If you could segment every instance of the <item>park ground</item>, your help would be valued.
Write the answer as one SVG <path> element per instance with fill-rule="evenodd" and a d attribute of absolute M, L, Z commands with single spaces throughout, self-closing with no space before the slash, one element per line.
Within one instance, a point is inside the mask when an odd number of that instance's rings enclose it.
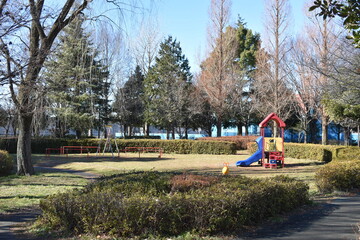
<path fill-rule="evenodd" d="M 70 155 L 67 157 L 63 155 L 53 155 L 49 156 L 41 155 L 34 155 L 33 157 L 37 172 L 35 176 L 27 176 L 23 177 L 13 176 L 0 178 L 0 221 L 8 216 L 14 216 L 24 214 L 26 223 L 26 216 L 35 216 L 40 213 L 38 205 L 40 200 L 51 194 L 67 191 L 76 188 L 81 188 L 89 182 L 100 176 L 126 172 L 143 170 L 148 171 L 171 171 L 195 173 L 210 174 L 220 174 L 225 163 L 229 164 L 230 170 L 229 174 L 234 175 L 241 175 L 251 177 L 269 177 L 282 174 L 302 180 L 309 184 L 311 197 L 318 202 L 326 202 L 334 196 L 324 196 L 317 193 L 315 182 L 315 172 L 323 163 L 314 160 L 306 159 L 297 159 L 285 158 L 286 168 L 274 169 L 266 169 L 260 166 L 255 163 L 249 167 L 239 168 L 234 165 L 237 161 L 246 159 L 250 155 L 245 151 L 240 151 L 235 155 L 214 155 L 164 154 L 160 159 L 156 153 L 144 153 L 140 155 L 137 153 L 123 153 L 118 157 L 113 157 L 109 154 L 99 156 L 95 154 L 88 157 L 85 155 Z M 26 231 L 30 229 L 28 224 L 20 222 L 8 227 L 28 239 L 31 234 L 27 235 Z M 275 222 L 280 220 L 275 218 Z"/>

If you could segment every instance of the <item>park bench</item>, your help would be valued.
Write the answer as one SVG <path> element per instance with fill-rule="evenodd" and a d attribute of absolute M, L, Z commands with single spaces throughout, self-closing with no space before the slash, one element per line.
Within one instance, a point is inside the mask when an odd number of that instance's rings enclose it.
<path fill-rule="evenodd" d="M 139 153 L 139 157 L 140 159 L 140 154 L 146 152 L 155 152 L 159 153 L 159 156 L 157 157 L 161 158 L 162 157 L 163 149 L 159 147 L 125 147 L 125 153 L 128 152 L 137 152 Z"/>

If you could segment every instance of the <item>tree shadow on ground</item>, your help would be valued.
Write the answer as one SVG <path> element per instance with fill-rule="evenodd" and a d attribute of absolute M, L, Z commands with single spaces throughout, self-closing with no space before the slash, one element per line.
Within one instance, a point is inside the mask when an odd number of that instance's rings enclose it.
<path fill-rule="evenodd" d="M 289 237 L 291 235 L 295 232 L 300 232 L 304 231 L 310 227 L 314 222 L 323 218 L 329 215 L 340 207 L 336 205 L 324 202 L 322 202 L 313 205 L 305 206 L 302 208 L 280 216 L 271 219 L 266 222 L 262 223 L 260 227 L 254 227 L 243 232 L 239 233 L 237 237 L 241 239 L 273 239 L 285 237 Z M 312 236 L 315 238 L 317 236 Z"/>

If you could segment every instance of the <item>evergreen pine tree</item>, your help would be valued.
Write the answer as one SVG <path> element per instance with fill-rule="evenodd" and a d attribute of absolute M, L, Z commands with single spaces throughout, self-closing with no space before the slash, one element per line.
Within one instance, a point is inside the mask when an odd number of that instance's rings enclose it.
<path fill-rule="evenodd" d="M 182 127 L 186 129 L 189 122 L 189 106 L 190 102 L 189 95 L 192 76 L 190 72 L 190 67 L 187 58 L 182 54 L 182 50 L 179 42 L 178 42 L 170 36 L 161 43 L 159 53 L 154 65 L 150 70 L 144 84 L 145 102 L 145 119 L 154 125 L 172 132 L 172 137 L 175 138 L 175 128 L 180 128 Z"/>
<path fill-rule="evenodd" d="M 134 73 L 132 74 L 122 88 L 119 88 L 118 92 L 116 93 L 115 100 L 113 107 L 117 115 L 118 120 L 127 128 L 129 129 L 127 135 L 131 135 L 131 131 L 132 127 L 141 127 L 144 123 L 144 99 L 143 101 L 144 89 L 143 85 L 144 83 L 144 75 L 142 74 L 140 66 L 136 66 Z"/>
<path fill-rule="evenodd" d="M 60 37 L 60 43 L 54 54 L 46 64 L 46 75 L 48 86 L 48 98 L 51 105 L 51 111 L 50 115 L 55 121 L 54 127 L 56 136 L 63 137 L 71 129 L 75 130 L 77 137 L 80 137 L 84 131 L 93 127 L 96 118 L 99 125 L 101 121 L 109 113 L 108 101 L 109 89 L 110 85 L 107 81 L 108 73 L 105 67 L 96 58 L 97 53 L 89 39 L 91 37 L 85 31 L 82 26 L 84 21 L 83 17 L 79 16 L 64 29 L 64 33 Z"/>
<path fill-rule="evenodd" d="M 254 71 L 256 68 L 256 54 L 260 46 L 260 35 L 256 33 L 254 34 L 251 29 L 248 29 L 242 18 L 239 17 L 236 28 L 236 33 L 237 49 L 236 53 L 237 71 L 237 77 L 232 91 L 229 97 L 229 102 L 231 105 L 230 109 L 232 109 L 230 118 L 231 118 L 233 123 L 238 127 L 238 134 L 241 134 L 242 126 L 245 126 L 245 134 L 248 135 L 247 129 L 254 117 L 254 111 L 252 102 L 250 98 L 251 93 L 253 90 L 253 79 Z"/>

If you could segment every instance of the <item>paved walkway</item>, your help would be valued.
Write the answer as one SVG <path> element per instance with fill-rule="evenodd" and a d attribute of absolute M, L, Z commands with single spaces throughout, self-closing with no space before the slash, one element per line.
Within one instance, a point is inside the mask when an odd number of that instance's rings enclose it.
<path fill-rule="evenodd" d="M 282 240 L 298 240 L 305 239 L 328 240 L 360 240 L 360 231 L 359 227 L 360 223 L 360 195 L 341 197 L 334 199 L 327 203 L 322 203 L 317 207 L 309 211 L 299 212 L 289 216 L 284 222 L 267 225 L 259 229 L 255 232 L 246 234 L 246 236 L 238 239 L 254 239 L 261 240 L 265 239 Z"/>

